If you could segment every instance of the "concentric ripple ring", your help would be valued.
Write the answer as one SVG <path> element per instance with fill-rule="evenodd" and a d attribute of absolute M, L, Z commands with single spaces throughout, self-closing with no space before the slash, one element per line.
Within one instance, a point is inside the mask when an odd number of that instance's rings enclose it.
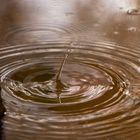
<path fill-rule="evenodd" d="M 20 138 L 19 131 L 23 134 L 25 139 L 33 138 L 32 133 L 39 139 L 71 139 L 73 138 L 86 140 L 89 139 L 107 139 L 113 136 L 117 137 L 120 133 L 125 137 L 132 137 L 139 132 L 139 123 L 140 121 L 139 116 L 140 112 L 139 107 L 140 102 L 139 101 L 140 97 L 138 94 L 140 90 L 140 80 L 139 76 L 140 72 L 139 67 L 140 62 L 137 56 L 140 55 L 139 51 L 133 50 L 133 51 L 128 48 L 111 43 L 110 44 L 97 42 L 93 43 L 87 42 L 73 42 L 71 46 L 71 42 L 55 42 L 51 42 L 36 44 L 31 44 L 11 46 L 0 49 L 1 53 L 0 59 L 1 63 L 0 65 L 1 77 L 1 94 L 6 111 L 4 122 L 4 127 L 8 135 L 16 135 Z M 68 56 L 62 70 L 60 79 L 57 79 L 57 74 L 66 54 Z"/>

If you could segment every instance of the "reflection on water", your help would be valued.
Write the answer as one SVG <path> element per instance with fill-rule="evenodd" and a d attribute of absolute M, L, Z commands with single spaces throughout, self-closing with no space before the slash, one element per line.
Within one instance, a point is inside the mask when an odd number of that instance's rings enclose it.
<path fill-rule="evenodd" d="M 140 140 L 140 118 L 139 120 L 140 111 L 139 107 L 140 103 L 140 58 L 139 37 L 140 33 L 139 28 L 140 23 L 139 8 L 140 2 L 137 0 L 132 1 L 130 0 L 100 0 L 96 1 L 90 0 L 75 0 L 58 2 L 54 0 L 36 0 L 32 1 L 24 0 L 20 1 L 14 0 L 9 1 L 5 0 L 0 4 L 0 63 L 1 85 L 1 92 L 2 104 L 0 106 L 0 112 L 1 122 L 0 135 L 1 139 L 11 140 L 15 139 L 24 140 L 30 139 L 53 140 L 64 140 L 68 139 L 81 140 L 130 140 Z"/>

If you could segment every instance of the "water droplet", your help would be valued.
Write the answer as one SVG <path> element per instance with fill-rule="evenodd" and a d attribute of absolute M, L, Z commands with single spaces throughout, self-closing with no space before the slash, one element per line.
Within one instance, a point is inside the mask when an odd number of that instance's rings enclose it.
<path fill-rule="evenodd" d="M 113 35 L 118 35 L 120 33 L 116 31 L 112 32 L 115 34 Z"/>
<path fill-rule="evenodd" d="M 74 13 L 72 12 L 67 12 L 66 15 L 74 15 Z"/>
<path fill-rule="evenodd" d="M 129 9 L 128 11 L 127 9 L 127 14 L 130 15 L 140 15 L 140 9 Z"/>
<path fill-rule="evenodd" d="M 135 27 L 130 27 L 129 26 L 128 31 L 132 32 L 136 32 L 137 30 L 137 28 Z"/>
<path fill-rule="evenodd" d="M 99 27 L 99 25 L 100 24 L 96 23 L 92 26 L 97 27 Z"/>

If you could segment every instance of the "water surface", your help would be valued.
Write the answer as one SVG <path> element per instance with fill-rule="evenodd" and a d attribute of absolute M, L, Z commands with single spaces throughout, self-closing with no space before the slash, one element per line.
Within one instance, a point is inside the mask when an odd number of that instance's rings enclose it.
<path fill-rule="evenodd" d="M 36 137 L 40 139 L 101 139 L 105 138 L 107 139 L 113 136 L 117 138 L 134 137 L 139 135 L 139 83 L 139 62 L 137 59 L 139 52 L 135 50 L 131 51 L 123 47 L 105 43 L 73 42 L 72 47 L 70 42 L 50 42 L 42 44 L 24 45 L 13 46 L 12 49 L 1 49 L 2 53 L 1 58 L 3 64 L 1 64 L 1 70 L 2 74 L 1 79 L 2 89 L 1 94 L 5 108 L 6 108 L 5 116 L 3 120 L 4 133 L 7 139 L 13 138 L 32 139 Z M 61 75 L 58 80 L 57 78 L 61 65 L 64 64 L 61 73 Z M 68 47 L 71 50 L 68 55 L 68 57 L 65 57 Z M 118 51 L 114 50 L 116 49 L 121 49 Z M 65 63 L 62 62 L 66 59 Z"/>
<path fill-rule="evenodd" d="M 139 38 L 140 34 L 139 25 L 140 11 L 139 9 L 140 5 L 139 1 L 123 0 L 100 0 L 96 1 L 90 0 L 73 0 L 69 1 L 63 0 L 58 2 L 54 0 L 36 0 L 32 1 L 24 0 L 20 1 L 14 0 L 6 0 L 1 2 L 0 9 L 0 77 L 1 81 L 0 128 L 0 138 L 6 140 L 25 140 L 29 139 L 54 140 L 65 140 L 69 139 L 80 140 L 140 140 L 140 118 L 139 120 L 140 111 L 139 107 L 140 103 L 140 57 Z"/>

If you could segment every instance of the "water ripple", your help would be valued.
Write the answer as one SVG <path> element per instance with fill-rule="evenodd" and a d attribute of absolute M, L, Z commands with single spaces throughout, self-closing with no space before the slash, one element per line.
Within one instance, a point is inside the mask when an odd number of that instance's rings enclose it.
<path fill-rule="evenodd" d="M 86 140 L 95 139 L 111 139 L 112 136 L 117 139 L 133 138 L 137 134 L 139 133 L 139 123 L 140 121 L 139 116 L 140 112 L 139 107 L 140 102 L 139 101 L 140 97 L 139 95 L 140 87 L 139 89 L 140 82 L 139 73 L 140 75 L 139 58 L 140 52 L 136 50 L 132 50 L 128 48 L 111 43 L 105 43 L 97 42 L 93 43 L 87 42 L 73 42 L 73 46 L 70 42 L 50 42 L 46 43 L 9 46 L 0 49 L 1 53 L 0 59 L 1 83 L 3 103 L 6 109 L 5 117 L 3 123 L 6 137 L 13 137 L 25 139 L 31 139 L 35 138 L 42 139 L 81 139 Z M 70 49 L 66 62 L 64 65 L 61 76 L 61 81 L 56 81 L 58 71 L 68 49 Z"/>
<path fill-rule="evenodd" d="M 71 38 L 71 32 L 66 29 L 61 27 L 61 25 L 55 25 L 57 26 L 39 24 L 33 25 L 25 25 L 27 24 L 20 26 L 16 26 L 9 29 L 7 31 L 3 37 L 2 40 L 7 44 L 13 45 L 22 44 L 26 44 L 26 43 L 30 44 L 42 42 L 55 41 L 66 40 L 70 40 Z"/>

